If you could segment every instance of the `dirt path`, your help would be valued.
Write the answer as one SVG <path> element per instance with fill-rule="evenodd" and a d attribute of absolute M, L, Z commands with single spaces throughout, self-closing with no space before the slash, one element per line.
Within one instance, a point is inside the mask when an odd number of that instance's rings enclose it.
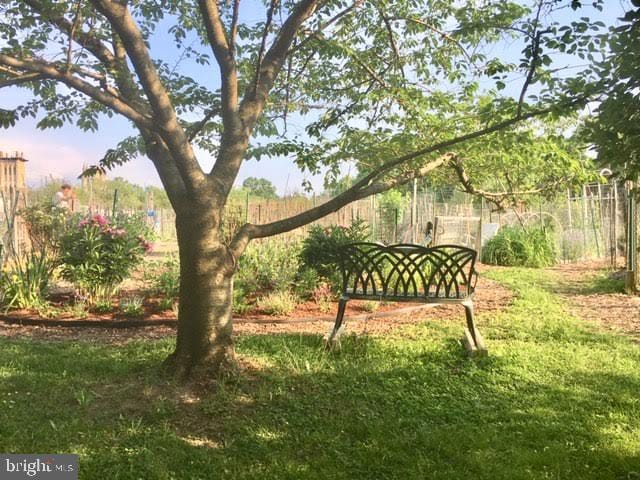
<path fill-rule="evenodd" d="M 566 298 L 569 311 L 576 316 L 598 324 L 609 330 L 626 333 L 640 339 L 640 298 L 622 293 L 613 291 L 616 283 L 609 280 L 620 278 L 619 272 L 608 271 L 606 262 L 594 262 L 575 264 L 568 264 L 555 266 L 551 271 L 557 275 L 560 283 L 559 294 Z"/>

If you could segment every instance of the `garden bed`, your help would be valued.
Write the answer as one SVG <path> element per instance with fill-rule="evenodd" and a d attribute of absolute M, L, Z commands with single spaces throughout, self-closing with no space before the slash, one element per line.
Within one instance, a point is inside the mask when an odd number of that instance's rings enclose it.
<path fill-rule="evenodd" d="M 90 313 L 86 318 L 74 317 L 69 310 L 54 318 L 46 318 L 31 310 L 13 310 L 0 315 L 0 336 L 22 336 L 51 339 L 64 338 L 88 338 L 106 341 L 124 341 L 128 339 L 174 335 L 177 322 L 174 311 L 157 311 L 157 299 L 152 298 L 145 302 L 145 314 L 138 318 L 128 318 L 117 312 L 104 314 Z M 454 320 L 463 323 L 464 313 L 460 306 L 440 306 L 405 303 L 377 303 L 376 311 L 368 311 L 371 302 L 353 300 L 347 304 L 347 331 L 362 334 L 382 334 L 400 326 L 426 320 Z M 290 316 L 276 317 L 264 314 L 255 308 L 242 315 L 234 314 L 235 332 L 239 334 L 306 333 L 325 334 L 335 319 L 337 302 L 332 303 L 330 312 L 322 312 L 314 301 L 299 303 Z M 476 311 L 481 315 L 504 308 L 512 302 L 512 292 L 493 281 L 480 276 L 475 299 Z M 125 291 L 125 295 L 129 295 L 134 291 Z"/>

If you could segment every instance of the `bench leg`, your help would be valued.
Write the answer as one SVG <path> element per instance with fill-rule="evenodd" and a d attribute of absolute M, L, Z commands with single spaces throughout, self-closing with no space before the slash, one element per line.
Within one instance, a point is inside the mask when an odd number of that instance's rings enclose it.
<path fill-rule="evenodd" d="M 347 303 L 349 299 L 345 297 L 341 297 L 339 301 L 338 310 L 336 320 L 333 328 L 327 340 L 326 344 L 327 348 L 332 349 L 339 347 L 339 340 L 340 330 L 343 324 L 344 316 Z"/>
<path fill-rule="evenodd" d="M 467 323 L 467 328 L 465 332 L 465 336 L 463 338 L 463 343 L 465 347 L 471 355 L 486 356 L 487 354 L 487 350 L 483 339 L 475 325 L 474 318 L 474 310 L 472 301 L 468 301 L 461 304 L 464 306 Z"/>
<path fill-rule="evenodd" d="M 471 334 L 473 340 L 475 345 L 477 343 L 476 336 L 476 330 L 474 320 L 474 310 L 472 302 L 464 302 L 463 305 L 465 309 L 466 320 L 467 322 L 467 327 Z"/>

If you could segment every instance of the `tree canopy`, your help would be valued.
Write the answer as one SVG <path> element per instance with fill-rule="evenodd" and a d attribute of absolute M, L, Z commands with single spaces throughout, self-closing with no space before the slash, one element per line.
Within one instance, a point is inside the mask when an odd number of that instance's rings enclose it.
<path fill-rule="evenodd" d="M 612 31 L 610 42 L 611 53 L 606 60 L 598 65 L 598 70 L 603 80 L 610 86 L 604 99 L 598 106 L 594 118 L 589 119 L 587 127 L 587 137 L 594 145 L 598 153 L 599 161 L 605 166 L 612 166 L 628 178 L 636 178 L 640 172 L 640 1 L 634 0 L 633 3 L 636 8 L 629 10 L 624 17 L 622 25 Z"/>

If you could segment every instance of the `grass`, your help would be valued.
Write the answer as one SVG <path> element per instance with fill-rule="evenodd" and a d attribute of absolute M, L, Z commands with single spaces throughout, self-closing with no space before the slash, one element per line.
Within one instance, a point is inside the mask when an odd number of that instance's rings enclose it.
<path fill-rule="evenodd" d="M 46 343 L 23 340 L 0 340 L 0 451 L 80 453 L 80 478 L 87 479 L 462 479 L 640 479 L 640 349 L 628 338 L 606 333 L 567 315 L 559 298 L 552 293 L 553 279 L 539 270 L 499 269 L 488 274 L 517 291 L 515 303 L 500 315 L 478 316 L 491 356 L 480 361 L 465 358 L 457 341 L 463 328 L 462 311 L 459 322 L 429 322 L 396 331 L 384 338 L 346 336 L 341 355 L 328 355 L 322 350 L 320 337 L 303 335 L 244 336 L 238 339 L 238 353 L 253 367 L 242 376 L 225 379 L 213 393 L 199 397 L 160 377 L 157 365 L 172 350 L 170 340 L 137 342 L 122 346 L 104 346 L 86 343 Z"/>

